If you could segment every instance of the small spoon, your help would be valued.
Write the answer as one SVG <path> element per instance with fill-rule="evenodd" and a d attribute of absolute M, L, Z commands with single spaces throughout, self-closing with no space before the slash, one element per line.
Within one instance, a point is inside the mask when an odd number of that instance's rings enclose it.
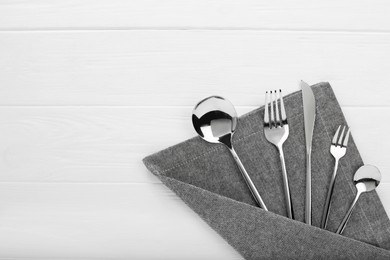
<path fill-rule="evenodd" d="M 210 143 L 219 143 L 223 144 L 228 148 L 243 176 L 245 181 L 258 205 L 265 210 L 268 210 L 262 199 L 253 182 L 244 167 L 232 145 L 232 138 L 237 126 L 238 117 L 233 105 L 227 100 L 218 96 L 211 96 L 200 101 L 195 107 L 193 111 L 192 120 L 194 128 L 201 138 Z"/>
<path fill-rule="evenodd" d="M 371 191 L 375 189 L 379 185 L 381 178 L 381 174 L 378 168 L 374 166 L 370 165 L 364 165 L 358 169 L 354 176 L 354 183 L 357 189 L 357 193 L 355 198 L 341 223 L 338 228 L 336 232 L 337 234 L 341 234 L 344 230 L 348 221 L 357 202 L 359 198 L 362 193 Z"/>

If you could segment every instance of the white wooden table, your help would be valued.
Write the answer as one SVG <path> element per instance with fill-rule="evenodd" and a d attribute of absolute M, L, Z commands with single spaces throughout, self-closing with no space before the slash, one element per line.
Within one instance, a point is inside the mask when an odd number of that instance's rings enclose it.
<path fill-rule="evenodd" d="M 386 208 L 390 213 L 390 166 L 388 153 L 384 148 L 390 146 L 389 128 L 390 124 L 390 3 L 383 0 L 292 1 L 224 0 L 165 0 L 132 1 L 118 0 L 56 0 L 14 1 L 0 0 L 0 258 L 59 259 L 70 258 L 87 259 L 242 259 L 238 254 L 179 199 L 144 168 L 141 160 L 144 156 L 193 136 L 190 115 L 193 105 L 204 96 L 218 94 L 231 100 L 242 114 L 264 103 L 264 90 L 281 88 L 287 93 L 299 90 L 298 83 L 300 78 L 312 84 L 322 81 L 330 81 L 342 106 L 364 161 L 376 165 L 383 171 L 383 181 L 378 192 Z"/>

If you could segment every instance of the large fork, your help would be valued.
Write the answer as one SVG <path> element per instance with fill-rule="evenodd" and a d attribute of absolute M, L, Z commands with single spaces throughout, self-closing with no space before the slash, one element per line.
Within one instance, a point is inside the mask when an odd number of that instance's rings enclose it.
<path fill-rule="evenodd" d="M 292 204 L 288 180 L 283 150 L 282 146 L 289 134 L 289 127 L 287 122 L 287 118 L 286 114 L 281 90 L 277 91 L 266 92 L 266 101 L 264 115 L 264 132 L 266 139 L 277 147 L 279 152 L 282 169 L 282 173 L 284 188 L 285 197 L 287 212 L 287 216 L 293 220 L 293 213 Z M 280 105 L 280 110 L 281 114 L 279 114 L 279 103 Z M 270 107 L 270 115 L 269 112 L 269 105 Z M 275 107 L 275 113 L 273 112 Z"/>
<path fill-rule="evenodd" d="M 331 153 L 335 159 L 335 164 L 333 173 L 331 177 L 326 199 L 323 211 L 321 222 L 321 228 L 325 229 L 328 221 L 329 213 L 333 191 L 338 167 L 339 161 L 346 153 L 347 146 L 350 133 L 349 127 L 345 135 L 344 134 L 346 126 L 343 127 L 341 134 L 339 134 L 341 128 L 341 124 L 337 130 L 333 138 L 330 150 Z"/>

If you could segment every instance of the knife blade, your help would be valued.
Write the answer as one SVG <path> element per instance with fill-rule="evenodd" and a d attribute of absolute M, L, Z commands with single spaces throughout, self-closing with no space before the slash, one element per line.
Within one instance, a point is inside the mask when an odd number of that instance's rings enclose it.
<path fill-rule="evenodd" d="M 305 211 L 305 223 L 311 225 L 311 156 L 312 140 L 314 128 L 316 111 L 315 108 L 315 98 L 313 92 L 311 88 L 308 84 L 301 80 L 300 84 L 302 91 L 303 106 L 304 116 L 305 136 L 306 146 L 306 188 Z"/>

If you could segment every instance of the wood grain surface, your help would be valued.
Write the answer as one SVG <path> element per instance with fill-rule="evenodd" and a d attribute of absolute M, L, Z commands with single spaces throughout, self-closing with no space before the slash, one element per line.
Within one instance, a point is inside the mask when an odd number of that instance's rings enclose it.
<path fill-rule="evenodd" d="M 390 125 L 390 15 L 390 4 L 385 0 L 297 1 L 232 1 L 125 0 L 15 1 L 0 0 L 0 259 L 243 259 L 232 248 L 143 166 L 141 159 L 147 155 L 194 136 L 190 116 L 193 106 L 203 97 L 214 94 L 226 97 L 235 104 L 240 115 L 264 104 L 264 91 L 281 87 L 286 94 L 299 90 L 298 83 L 301 78 L 311 84 L 323 81 L 330 82 L 340 102 L 364 161 L 378 166 L 384 176 L 378 191 L 386 210 L 390 214 L 390 166 L 385 148 L 390 147 L 388 132 Z"/>

